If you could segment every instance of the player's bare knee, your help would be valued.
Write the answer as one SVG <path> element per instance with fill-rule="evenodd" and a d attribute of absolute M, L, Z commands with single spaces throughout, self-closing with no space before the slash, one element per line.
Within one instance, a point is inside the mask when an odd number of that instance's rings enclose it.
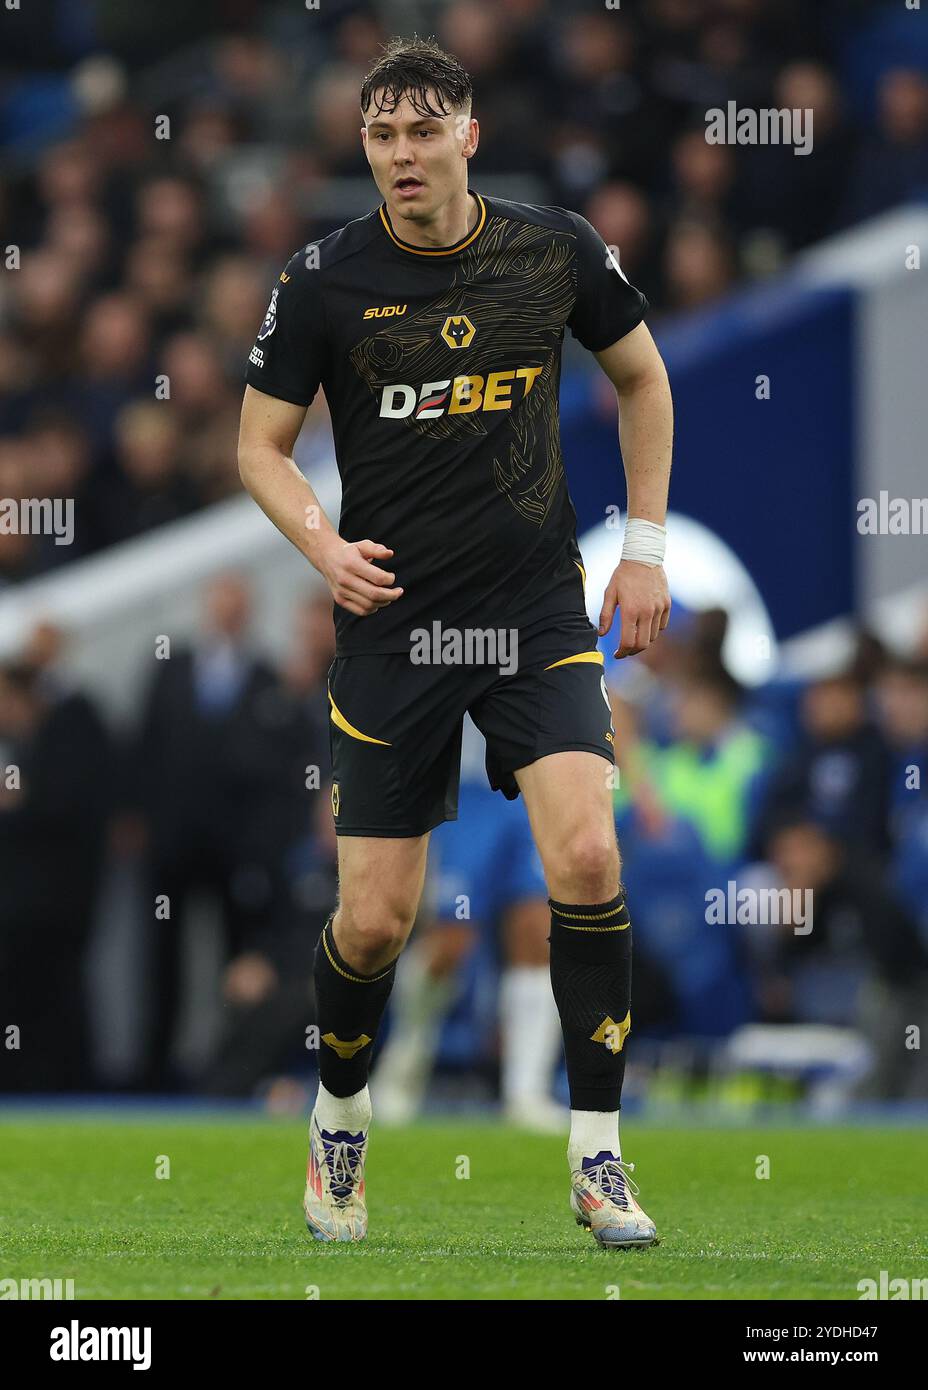
<path fill-rule="evenodd" d="M 614 838 L 596 830 L 584 829 L 566 840 L 558 856 L 553 896 L 562 901 L 596 903 L 610 900 L 616 894 L 620 870 L 619 854 Z"/>
<path fill-rule="evenodd" d="M 343 958 L 363 974 L 370 974 L 388 964 L 400 954 L 411 930 L 415 914 L 414 909 L 405 909 L 400 906 L 391 907 L 375 901 L 354 907 L 341 906 L 335 923 L 336 941 Z"/>

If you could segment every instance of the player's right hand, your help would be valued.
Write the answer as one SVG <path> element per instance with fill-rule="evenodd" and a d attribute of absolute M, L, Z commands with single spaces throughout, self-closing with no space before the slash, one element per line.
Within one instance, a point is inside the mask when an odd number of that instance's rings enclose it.
<path fill-rule="evenodd" d="M 347 542 L 340 539 L 329 555 L 323 572 L 336 603 L 357 616 L 367 616 L 400 598 L 404 591 L 401 587 L 390 587 L 395 582 L 395 575 L 372 562 L 389 559 L 394 552 L 386 546 L 367 539 L 356 542 Z"/>

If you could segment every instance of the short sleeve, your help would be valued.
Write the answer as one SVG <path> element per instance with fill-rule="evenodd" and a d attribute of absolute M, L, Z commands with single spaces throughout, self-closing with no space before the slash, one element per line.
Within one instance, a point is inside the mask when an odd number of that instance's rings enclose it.
<path fill-rule="evenodd" d="M 292 257 L 273 288 L 269 304 L 249 357 L 245 378 L 248 384 L 264 393 L 297 405 L 308 406 L 316 395 L 326 364 L 327 340 L 324 307 L 318 267 L 309 264 L 308 248 L 303 248 Z"/>
<path fill-rule="evenodd" d="M 568 321 L 568 327 L 580 343 L 591 352 L 600 352 L 627 334 L 641 322 L 649 307 L 646 297 L 627 280 L 614 251 L 608 247 L 588 221 L 578 214 L 570 212 L 576 231 L 576 300 Z"/>

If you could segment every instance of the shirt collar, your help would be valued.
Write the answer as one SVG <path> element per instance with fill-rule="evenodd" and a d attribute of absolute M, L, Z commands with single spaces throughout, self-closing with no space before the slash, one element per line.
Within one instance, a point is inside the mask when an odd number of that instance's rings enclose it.
<path fill-rule="evenodd" d="M 380 206 L 380 217 L 385 230 L 392 242 L 405 252 L 428 257 L 444 257 L 456 255 L 472 243 L 480 234 L 486 222 L 487 216 L 486 203 L 480 194 L 468 189 L 476 199 L 479 209 L 479 214 L 476 225 L 466 236 L 452 246 L 437 248 L 426 248 L 413 245 L 400 238 L 393 229 L 385 203 Z"/>

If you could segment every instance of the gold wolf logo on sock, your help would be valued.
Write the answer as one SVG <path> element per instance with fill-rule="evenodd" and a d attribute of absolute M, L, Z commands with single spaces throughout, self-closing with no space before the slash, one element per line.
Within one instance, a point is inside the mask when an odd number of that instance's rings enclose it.
<path fill-rule="evenodd" d="M 365 1034 L 359 1035 L 356 1039 L 348 1041 L 339 1040 L 332 1032 L 322 1035 L 322 1041 L 331 1047 L 342 1060 L 349 1060 L 365 1046 L 371 1043 L 371 1038 Z"/>
<path fill-rule="evenodd" d="M 610 1052 L 617 1053 L 623 1049 L 625 1039 L 630 1030 L 630 1010 L 620 1024 L 615 1022 L 609 1015 L 591 1036 L 591 1041 L 604 1044 Z"/>

